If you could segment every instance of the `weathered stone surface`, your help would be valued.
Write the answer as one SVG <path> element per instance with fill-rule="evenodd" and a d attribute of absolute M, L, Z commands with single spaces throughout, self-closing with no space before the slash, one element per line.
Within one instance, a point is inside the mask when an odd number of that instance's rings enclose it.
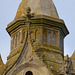
<path fill-rule="evenodd" d="M 11 51 L 8 57 L 7 58 L 7 62 L 5 68 L 4 75 L 27 75 L 25 74 L 29 71 L 33 73 L 35 75 L 55 75 L 64 74 L 64 43 L 64 37 L 69 33 L 65 25 L 63 20 L 59 19 L 57 12 L 52 0 L 22 0 L 21 4 L 20 4 L 15 18 L 14 21 L 9 24 L 8 25 L 6 29 L 9 34 L 11 38 Z M 59 71 L 63 70 L 62 72 Z M 32 14 L 33 13 L 35 14 Z"/>
<path fill-rule="evenodd" d="M 25 72 L 30 71 L 35 75 L 41 75 L 46 74 L 44 75 L 49 75 L 50 73 L 45 64 L 41 61 L 40 60 L 39 58 L 34 51 L 32 46 L 31 43 L 30 38 L 29 40 L 28 34 L 26 38 L 26 39 L 23 50 L 22 51 L 18 59 L 12 68 L 6 73 L 4 74 L 9 75 L 19 75 L 22 74 L 20 75 L 27 73 Z"/>
<path fill-rule="evenodd" d="M 22 0 L 21 4 L 19 6 L 15 19 L 19 17 L 25 16 L 26 14 L 26 10 L 29 6 L 30 7 L 32 11 L 30 12 L 33 13 L 36 15 L 45 15 L 57 18 L 59 18 L 55 7 L 52 0 Z"/>
<path fill-rule="evenodd" d="M 73 69 L 74 74 L 75 72 L 75 50 L 73 54 L 71 57 Z"/>
<path fill-rule="evenodd" d="M 44 16 L 45 15 L 35 16 L 28 20 L 28 19 L 26 19 L 26 17 L 25 18 L 24 17 L 23 18 L 21 17 L 21 18 L 17 19 L 12 22 L 7 26 L 7 30 L 11 37 L 11 52 L 10 52 L 10 55 L 8 56 L 8 60 L 6 65 L 6 70 L 5 72 L 7 75 L 15 75 L 13 74 L 14 72 L 13 71 L 14 71 L 14 67 L 20 66 L 20 64 L 25 63 L 27 65 L 26 62 L 29 64 L 33 65 L 34 68 L 34 64 L 35 64 L 35 66 L 38 64 L 38 65 L 42 66 L 44 68 L 43 63 L 47 68 L 46 68 L 47 70 L 52 71 L 48 73 L 51 73 L 52 72 L 52 74 L 56 75 L 55 74 L 58 75 L 58 71 L 60 71 L 60 68 L 62 68 L 62 64 L 63 64 L 63 49 L 61 49 L 60 44 L 62 45 L 63 48 L 63 44 L 62 44 L 64 42 L 60 41 L 60 38 L 61 38 L 62 35 L 62 41 L 64 38 L 68 34 L 68 31 L 67 28 L 65 26 L 64 22 L 61 19 L 53 18 L 52 17 Z M 32 57 L 31 55 L 31 48 L 33 48 L 33 52 L 35 53 L 35 56 L 33 56 L 33 58 L 35 58 L 35 60 L 31 64 L 30 61 L 26 61 L 29 60 Z M 26 43 L 30 44 L 28 45 L 27 49 L 25 50 L 25 52 L 22 53 L 26 53 L 24 57 L 24 54 L 21 54 L 21 52 L 23 51 L 23 49 L 26 45 L 23 44 L 26 42 Z M 30 38 L 30 40 L 31 42 L 26 41 L 26 37 L 27 37 L 27 31 L 28 31 L 28 36 L 31 36 L 27 38 L 27 39 Z M 17 73 L 19 74 L 18 72 L 20 71 L 17 72 L 16 70 L 18 70 L 18 68 L 17 69 L 15 69 L 16 72 L 15 72 L 16 75 Z M 53 73 L 52 70 L 50 68 L 51 66 L 53 67 Z M 23 58 L 25 58 L 25 59 L 20 58 L 21 55 L 23 56 Z M 20 60 L 17 63 L 15 63 L 17 60 Z M 18 33 L 20 33 L 20 35 L 18 36 Z M 39 63 L 42 61 L 42 64 Z M 13 38 L 16 38 L 13 40 Z M 43 49 L 43 51 L 40 50 Z M 20 64 L 17 64 L 17 63 L 20 63 Z M 54 66 L 56 65 L 57 67 Z M 50 42 L 50 40 L 52 41 Z M 28 52 L 27 54 L 26 52 Z M 19 57 L 20 59 L 18 59 Z M 39 59 L 37 60 L 37 58 Z M 21 59 L 23 60 L 21 61 Z M 45 60 L 46 58 L 47 60 Z M 15 64 L 17 65 L 15 66 Z M 26 67 L 24 69 L 26 69 Z M 32 67 L 30 67 L 31 69 Z M 21 70 L 23 70 L 22 68 Z M 60 34 L 61 34 L 61 37 Z M 64 30 L 66 30 L 64 31 Z M 49 34 L 51 34 L 49 35 Z M 22 39 L 20 40 L 20 39 Z M 44 56 L 46 56 L 44 57 Z M 12 60 L 14 60 L 12 61 Z M 38 61 L 40 61 L 38 62 Z M 64 28 L 64 29 L 63 29 Z M 51 35 L 51 36 L 50 36 Z M 60 43 L 61 42 L 61 43 Z M 18 45 L 19 44 L 19 45 Z M 16 46 L 15 46 L 16 45 Z M 30 46 L 31 45 L 31 46 Z M 36 58 L 35 57 L 36 57 Z M 32 60 L 32 59 L 31 59 Z M 45 61 L 44 60 L 45 60 Z M 21 62 L 20 61 L 21 61 Z M 35 63 L 36 63 L 36 64 Z M 29 67 L 29 66 L 28 66 Z M 28 69 L 29 69 L 29 68 Z M 49 69 L 48 68 L 49 68 Z M 10 71 L 9 70 L 10 70 Z M 40 73 L 41 74 L 41 73 Z"/>

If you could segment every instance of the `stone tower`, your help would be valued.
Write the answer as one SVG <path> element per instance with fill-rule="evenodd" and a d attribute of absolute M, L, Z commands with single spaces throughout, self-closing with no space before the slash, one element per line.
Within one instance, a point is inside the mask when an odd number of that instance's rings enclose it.
<path fill-rule="evenodd" d="M 19 6 L 15 19 L 9 24 L 8 25 L 6 29 L 9 34 L 11 38 L 11 51 L 8 57 L 7 58 L 7 62 L 5 68 L 4 75 L 62 75 L 60 74 L 64 75 L 64 66 L 64 39 L 67 34 L 69 34 L 69 33 L 65 25 L 63 20 L 59 19 L 57 12 L 52 0 L 22 0 L 22 1 Z"/>

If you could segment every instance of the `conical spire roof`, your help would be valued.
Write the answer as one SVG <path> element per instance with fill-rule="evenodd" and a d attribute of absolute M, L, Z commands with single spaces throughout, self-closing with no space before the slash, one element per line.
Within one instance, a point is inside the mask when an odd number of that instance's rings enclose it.
<path fill-rule="evenodd" d="M 31 13 L 34 13 L 36 15 L 44 15 L 53 17 L 58 18 L 58 15 L 54 4 L 52 0 L 22 0 L 22 1 L 19 6 L 15 19 L 19 17 L 21 17 L 25 15 L 26 14 L 26 10 L 29 6 L 31 9 Z"/>

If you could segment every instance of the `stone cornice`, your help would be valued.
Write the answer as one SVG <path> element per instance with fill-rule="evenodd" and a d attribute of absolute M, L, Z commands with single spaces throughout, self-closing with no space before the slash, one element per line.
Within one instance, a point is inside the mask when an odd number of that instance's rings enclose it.
<path fill-rule="evenodd" d="M 63 20 L 62 20 L 58 18 L 49 17 L 44 15 L 39 15 L 37 16 L 33 17 L 35 18 L 31 18 L 31 24 L 38 25 L 42 25 L 50 27 L 52 27 L 50 26 L 58 28 L 63 32 L 64 36 L 65 37 L 68 33 L 69 35 L 69 32 Z M 22 17 L 21 18 L 17 18 L 17 19 L 13 21 L 9 24 L 8 25 L 6 29 L 9 34 L 11 34 L 11 32 L 15 29 L 19 27 L 21 27 L 25 25 L 26 25 L 26 18 Z"/>
<path fill-rule="evenodd" d="M 36 17 L 32 18 L 32 24 L 40 24 L 38 25 L 42 24 L 40 25 L 44 24 L 42 25 L 47 26 L 52 27 L 50 26 L 55 27 L 61 29 L 64 35 L 64 37 L 69 34 L 69 32 L 63 20 L 58 18 L 49 17 L 44 15 L 40 15 L 38 16 L 34 16 Z"/>

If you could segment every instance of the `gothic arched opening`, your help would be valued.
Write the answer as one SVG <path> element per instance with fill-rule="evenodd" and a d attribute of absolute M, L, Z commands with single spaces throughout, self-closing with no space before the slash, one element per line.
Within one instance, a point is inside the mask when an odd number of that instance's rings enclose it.
<path fill-rule="evenodd" d="M 27 71 L 25 75 L 33 75 L 33 73 L 31 71 Z"/>

